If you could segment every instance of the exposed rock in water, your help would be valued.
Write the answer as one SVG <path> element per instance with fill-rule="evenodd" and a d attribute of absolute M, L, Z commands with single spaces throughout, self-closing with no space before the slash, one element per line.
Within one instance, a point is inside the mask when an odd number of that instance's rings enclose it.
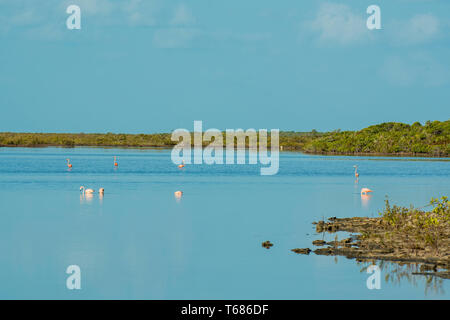
<path fill-rule="evenodd" d="M 322 246 L 326 244 L 326 241 L 322 240 L 316 240 L 312 242 L 313 245 L 318 246 Z"/>
<path fill-rule="evenodd" d="M 269 241 L 265 241 L 262 243 L 262 247 L 266 248 L 267 249 L 268 249 L 274 245 Z"/>
<path fill-rule="evenodd" d="M 397 226 L 387 222 L 381 218 L 366 218 L 362 217 L 348 218 L 332 218 L 324 221 L 315 222 L 317 233 L 327 232 L 332 233 L 343 231 L 357 234 L 345 239 L 327 242 L 320 240 L 313 241 L 313 245 L 325 247 L 312 251 L 318 255 L 342 256 L 362 262 L 367 262 L 377 260 L 383 260 L 398 263 L 409 263 L 420 264 L 420 271 L 412 274 L 434 275 L 446 279 L 450 279 L 450 228 L 446 227 L 439 229 L 437 244 L 432 245 L 419 237 L 422 229 L 406 228 L 404 224 Z"/>
<path fill-rule="evenodd" d="M 437 270 L 437 265 L 433 264 L 422 264 L 420 267 L 420 271 L 423 272 L 428 271 L 432 271 L 436 272 Z"/>
<path fill-rule="evenodd" d="M 307 248 L 298 248 L 290 250 L 298 254 L 304 254 L 309 255 L 309 254 L 311 251 L 311 249 Z"/>

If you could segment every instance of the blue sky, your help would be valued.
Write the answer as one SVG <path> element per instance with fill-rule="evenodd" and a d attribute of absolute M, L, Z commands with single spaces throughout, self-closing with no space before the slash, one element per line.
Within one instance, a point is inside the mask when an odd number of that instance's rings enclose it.
<path fill-rule="evenodd" d="M 256 1 L 218 0 L 165 1 L 161 0 L 50 0 L 42 1 L 20 0 L 0 0 L 0 100 L 1 114 L 0 131 L 55 132 L 168 132 L 177 128 L 193 129 L 193 120 L 203 120 L 204 128 L 260 128 L 303 131 L 315 130 L 357 129 L 385 121 L 408 122 L 449 119 L 450 79 L 450 1 L 442 0 L 337 1 L 261 0 Z M 71 4 L 80 5 L 82 18 L 81 30 L 67 30 L 66 25 L 66 7 Z M 369 31 L 366 27 L 366 8 L 372 4 L 380 5 L 382 30 Z"/>

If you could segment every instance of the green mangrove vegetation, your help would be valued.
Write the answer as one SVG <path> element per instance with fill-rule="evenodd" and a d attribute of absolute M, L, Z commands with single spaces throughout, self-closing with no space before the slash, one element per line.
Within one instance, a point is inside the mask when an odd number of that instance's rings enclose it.
<path fill-rule="evenodd" d="M 359 154 L 394 154 L 442 156 L 449 156 L 450 152 L 450 120 L 442 122 L 438 121 L 428 121 L 423 125 L 418 122 L 411 125 L 391 122 L 370 126 L 359 131 L 330 132 L 314 139 L 305 145 L 305 151 L 313 153 Z"/>
<path fill-rule="evenodd" d="M 439 198 L 432 198 L 428 206 L 433 208 L 427 211 L 422 208 L 406 207 L 402 207 L 395 205 L 391 206 L 388 199 L 385 200 L 385 207 L 384 211 L 379 213 L 383 221 L 386 225 L 386 238 L 396 237 L 396 234 L 405 234 L 409 235 L 409 242 L 413 249 L 428 247 L 438 253 L 442 250 L 447 251 L 450 247 L 450 202 L 446 196 Z"/>
<path fill-rule="evenodd" d="M 32 147 L 55 146 L 69 147 L 82 146 L 124 147 L 167 147 L 177 144 L 171 140 L 171 134 L 167 133 L 155 134 L 120 134 L 108 133 L 104 134 L 98 133 L 20 133 L 2 132 L 0 135 L 0 146 L 21 147 Z"/>
<path fill-rule="evenodd" d="M 445 121 L 428 121 L 424 124 L 417 122 L 411 125 L 402 123 L 390 122 L 374 125 L 358 131 L 347 131 L 335 130 L 331 132 L 318 132 L 314 130 L 310 132 L 302 132 L 284 131 L 280 132 L 280 147 L 284 150 L 302 151 L 307 153 L 322 154 L 343 154 L 356 155 L 360 154 L 375 155 L 408 155 L 449 157 L 450 153 L 450 120 Z M 0 147 L 34 147 L 57 146 L 68 147 L 85 146 L 120 147 L 173 147 L 177 142 L 171 140 L 171 133 L 142 134 L 88 133 L 26 133 L 0 132 Z M 268 142 L 270 146 L 270 133 Z M 224 143 L 226 141 L 224 132 Z M 204 142 L 205 146 L 209 142 Z"/>

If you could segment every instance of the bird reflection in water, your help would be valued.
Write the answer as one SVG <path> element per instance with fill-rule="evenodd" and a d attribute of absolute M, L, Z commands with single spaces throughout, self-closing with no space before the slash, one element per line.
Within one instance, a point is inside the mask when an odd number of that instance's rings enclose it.
<path fill-rule="evenodd" d="M 361 202 L 363 207 L 367 208 L 369 206 L 371 198 L 372 198 L 372 195 L 370 194 L 361 194 Z"/>
<path fill-rule="evenodd" d="M 87 204 L 91 203 L 94 196 L 90 193 L 85 193 L 87 194 L 80 194 L 80 204 Z"/>
<path fill-rule="evenodd" d="M 103 204 L 104 192 L 104 188 L 100 188 L 99 191 L 99 202 L 101 206 Z"/>
<path fill-rule="evenodd" d="M 92 189 L 85 189 L 84 185 L 79 188 L 81 189 L 79 190 L 83 192 L 80 195 L 80 204 L 84 204 L 91 203 L 94 196 L 95 191 Z M 104 188 L 100 188 L 98 192 L 100 205 L 101 204 L 103 203 L 104 192 Z"/>
<path fill-rule="evenodd" d="M 179 202 L 181 200 L 183 193 L 182 191 L 178 191 L 174 192 L 174 195 L 177 202 Z"/>

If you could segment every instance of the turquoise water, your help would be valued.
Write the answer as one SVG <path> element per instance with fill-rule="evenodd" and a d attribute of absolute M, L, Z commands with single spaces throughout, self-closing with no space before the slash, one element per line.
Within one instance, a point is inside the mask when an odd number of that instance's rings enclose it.
<path fill-rule="evenodd" d="M 382 271 L 381 290 L 368 290 L 364 266 L 346 258 L 294 254 L 290 249 L 312 247 L 311 241 L 323 237 L 314 233 L 312 222 L 326 217 L 375 216 L 383 208 L 386 194 L 395 204 L 423 206 L 433 197 L 450 194 L 450 163 L 444 159 L 316 156 L 297 153 L 280 153 L 280 172 L 274 176 L 259 176 L 259 165 L 188 165 L 182 171 L 171 163 L 169 150 L 104 149 L 98 148 L 43 148 L 36 149 L 0 148 L 0 299 L 327 299 L 381 299 L 450 298 L 450 280 L 428 280 L 422 276 L 411 276 L 407 269 L 386 263 Z M 81 270 L 81 290 L 66 289 L 66 267 L 77 264 Z M 105 196 L 83 197 L 78 190 L 81 185 L 95 189 L 105 187 Z M 376 192 L 368 199 L 360 199 L 360 187 L 369 187 Z M 269 251 L 261 247 L 261 241 L 270 240 L 274 245 Z M 357 163 L 361 178 L 355 183 L 353 167 Z M 178 190 L 183 190 L 183 197 L 177 201 L 173 193 Z M 70 158 L 74 168 L 67 170 L 65 158 Z M 119 168 L 113 166 L 113 155 L 118 155 Z"/>

